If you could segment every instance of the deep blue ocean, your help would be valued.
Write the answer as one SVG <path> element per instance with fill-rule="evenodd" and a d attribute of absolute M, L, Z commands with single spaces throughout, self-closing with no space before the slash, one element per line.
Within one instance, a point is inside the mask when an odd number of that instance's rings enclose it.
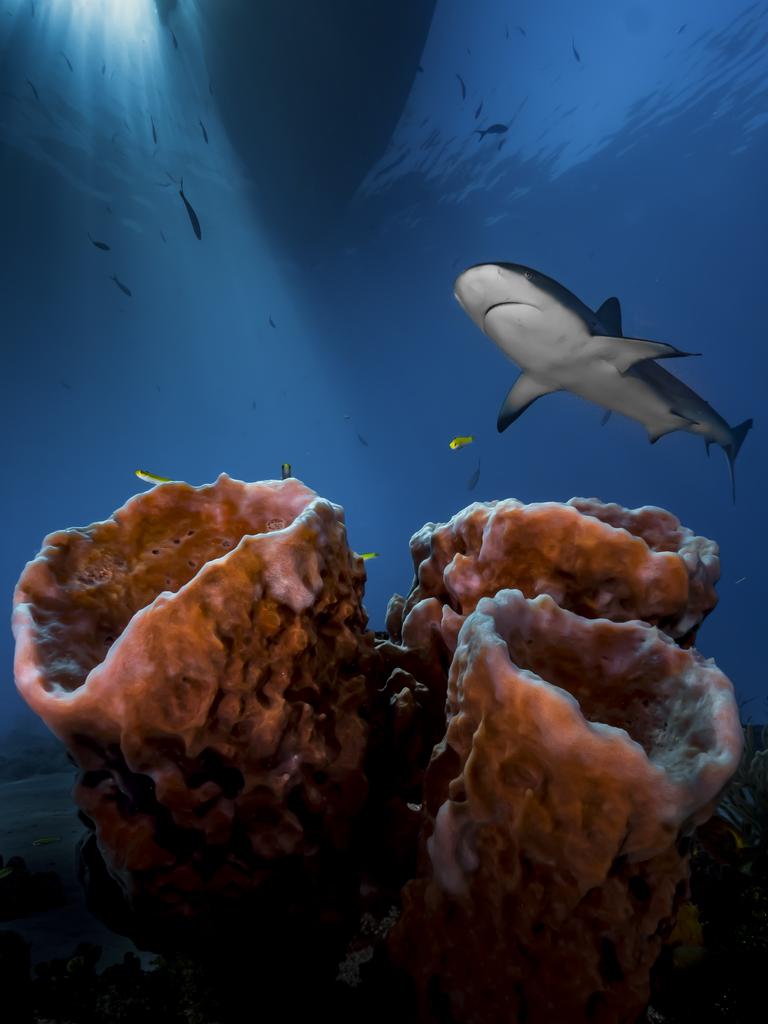
<path fill-rule="evenodd" d="M 719 603 L 699 631 L 695 646 L 732 680 L 745 720 L 768 721 L 768 683 L 761 653 L 766 578 L 766 306 L 768 257 L 768 4 L 717 0 L 520 0 L 317 0 L 0 0 L 0 425 L 3 439 L 0 583 L 9 622 L 14 584 L 49 532 L 102 520 L 147 486 L 136 469 L 197 485 L 214 482 L 221 472 L 245 481 L 281 479 L 281 467 L 345 510 L 350 546 L 369 558 L 364 602 L 371 629 L 382 631 L 388 600 L 412 586 L 409 538 L 425 524 L 444 522 L 471 502 L 512 497 L 528 503 L 594 497 L 628 507 L 659 506 L 720 547 Z M 724 447 L 716 438 L 708 454 L 695 414 L 668 403 L 680 422 L 654 444 L 638 421 L 564 388 L 542 395 L 500 433 L 496 416 L 521 368 L 473 322 L 454 297 L 455 278 L 476 264 L 512 264 L 549 278 L 594 312 L 611 296 L 620 300 L 623 336 L 697 354 L 657 360 L 707 404 L 721 433 L 753 419 L 735 463 L 735 502 Z M 0 734 L 40 735 L 41 727 L 13 686 L 14 642 L 9 625 L 0 632 Z"/>

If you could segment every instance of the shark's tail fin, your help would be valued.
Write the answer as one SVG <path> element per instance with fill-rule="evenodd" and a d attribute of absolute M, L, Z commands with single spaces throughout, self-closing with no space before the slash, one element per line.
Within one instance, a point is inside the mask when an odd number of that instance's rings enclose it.
<path fill-rule="evenodd" d="M 748 432 L 753 425 L 753 419 L 748 419 L 740 424 L 731 428 L 732 442 L 723 446 L 728 459 L 733 501 L 735 505 L 735 487 L 734 464 L 741 446 Z"/>

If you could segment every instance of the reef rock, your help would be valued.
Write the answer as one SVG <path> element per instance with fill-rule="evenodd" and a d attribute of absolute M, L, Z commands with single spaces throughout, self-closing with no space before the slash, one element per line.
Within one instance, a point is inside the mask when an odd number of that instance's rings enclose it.
<path fill-rule="evenodd" d="M 14 594 L 15 676 L 20 694 L 70 750 L 81 770 L 74 794 L 110 875 L 133 910 L 173 921 L 205 922 L 209 913 L 249 896 L 287 921 L 311 905 L 317 917 L 344 901 L 333 884 L 353 885 L 345 858 L 351 820 L 367 797 L 363 763 L 369 729 L 362 713 L 369 693 L 362 669 L 373 644 L 362 603 L 364 564 L 348 548 L 342 511 L 294 479 L 245 484 L 223 474 L 210 486 L 164 483 L 134 497 L 106 521 L 49 535 L 39 555 L 25 567 Z"/>

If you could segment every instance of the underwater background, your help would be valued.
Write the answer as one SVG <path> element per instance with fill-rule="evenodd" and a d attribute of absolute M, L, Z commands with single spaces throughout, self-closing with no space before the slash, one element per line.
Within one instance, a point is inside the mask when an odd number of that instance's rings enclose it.
<path fill-rule="evenodd" d="M 471 502 L 513 497 L 527 503 L 593 496 L 628 507 L 658 505 L 720 547 L 719 605 L 699 631 L 695 646 L 732 680 L 745 720 L 768 721 L 768 689 L 761 651 L 767 446 L 763 425 L 768 367 L 765 339 L 768 131 L 768 4 L 718 0 L 543 2 L 391 0 L 0 0 L 0 421 L 4 443 L 0 587 L 10 607 L 15 581 L 48 532 L 104 519 L 147 485 L 134 476 L 137 468 L 198 486 L 224 472 L 241 481 L 279 479 L 283 462 L 306 485 L 344 508 L 350 547 L 377 556 L 366 561 L 365 605 L 372 630 L 383 631 L 388 600 L 411 585 L 409 538 L 427 522 L 442 523 Z M 651 445 L 641 425 L 565 392 L 545 396 L 501 434 L 495 417 L 519 370 L 467 318 L 453 296 L 454 279 L 472 264 L 521 263 L 555 279 L 595 311 L 611 295 L 621 302 L 624 336 L 661 341 L 698 356 L 666 364 L 732 425 L 754 419 L 736 464 L 735 504 L 723 452 L 682 429 Z M 58 757 L 13 685 L 14 637 L 0 631 L 0 765 L 4 778 L 21 782 Z M 14 813 L 24 818 L 27 797 L 17 791 Z"/>

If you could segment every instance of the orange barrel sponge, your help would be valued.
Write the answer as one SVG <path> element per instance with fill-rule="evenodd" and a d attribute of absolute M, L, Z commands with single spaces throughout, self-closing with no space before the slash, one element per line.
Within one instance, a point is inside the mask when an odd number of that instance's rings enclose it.
<path fill-rule="evenodd" d="M 335 860 L 345 855 L 351 821 L 367 797 L 363 765 L 369 731 L 363 713 L 369 689 L 360 667 L 373 644 L 362 603 L 365 566 L 348 548 L 343 511 L 294 479 L 247 483 L 222 475 L 210 486 L 168 482 L 135 496 L 105 521 L 48 535 L 38 556 L 26 565 L 14 593 L 15 679 L 22 697 L 69 749 L 81 770 L 74 794 L 106 867 L 130 907 L 173 921 L 195 921 L 250 894 L 287 921 L 302 901 L 317 902 L 318 863 L 324 866 L 323 888 L 332 903 Z"/>
<path fill-rule="evenodd" d="M 687 889 L 688 836 L 709 814 L 739 762 L 743 739 L 732 685 L 712 661 L 679 646 L 659 628 L 638 621 L 618 622 L 565 610 L 547 593 L 530 600 L 518 589 L 503 589 L 494 597 L 480 599 L 461 627 L 448 672 L 446 736 L 435 747 L 425 776 L 419 876 L 404 887 L 402 915 L 388 937 L 392 957 L 417 983 L 423 1020 L 455 1019 L 467 1024 L 582 1022 L 613 1024 L 638 1020 L 649 997 L 649 973 Z M 591 546 L 572 582 L 564 583 L 561 598 L 572 595 L 601 555 Z M 633 589 L 633 600 L 670 619 L 671 606 Z M 633 543 L 634 559 L 652 576 L 653 559 L 628 532 L 622 543 Z M 456 571 L 462 581 L 461 592 L 480 590 L 477 579 Z M 590 535 L 574 507 L 562 513 Z M 567 541 L 556 531 L 549 563 Z M 675 572 L 682 598 L 687 577 Z M 484 515 L 470 509 L 466 520 Z"/>
<path fill-rule="evenodd" d="M 388 611 L 387 627 L 394 640 L 401 639 L 408 616 L 420 602 L 432 598 L 461 617 L 473 611 L 480 599 L 506 588 L 518 588 L 529 599 L 547 593 L 561 606 L 588 618 L 604 617 L 618 622 L 638 619 L 657 626 L 683 646 L 693 643 L 696 630 L 718 601 L 713 587 L 719 578 L 719 548 L 713 541 L 696 536 L 665 509 L 649 506 L 631 510 L 594 499 L 573 498 L 567 503 L 545 502 L 526 505 L 514 499 L 470 504 L 445 524 L 427 523 L 409 542 L 416 578 L 407 600 L 395 594 Z"/>

